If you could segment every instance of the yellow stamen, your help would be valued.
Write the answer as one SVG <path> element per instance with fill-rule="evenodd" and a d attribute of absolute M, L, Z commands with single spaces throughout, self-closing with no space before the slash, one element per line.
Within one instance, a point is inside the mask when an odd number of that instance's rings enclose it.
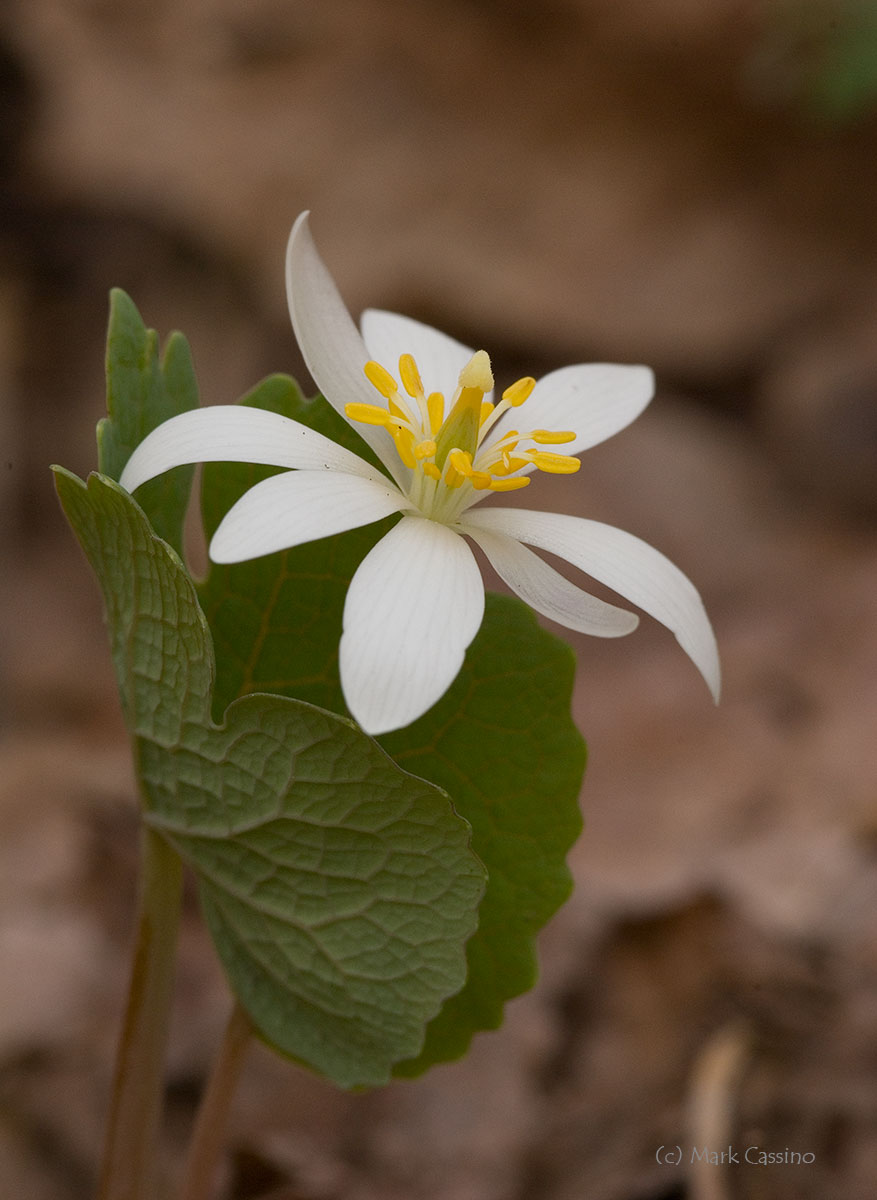
<path fill-rule="evenodd" d="M 395 417 L 402 419 L 407 423 L 411 420 L 411 415 L 404 403 L 398 403 L 402 399 L 399 395 L 397 389 L 396 398 L 392 397 L 387 398 L 389 412 Z"/>
<path fill-rule="evenodd" d="M 534 378 L 530 377 L 524 377 L 515 382 L 503 392 L 502 398 L 512 406 L 517 407 L 524 403 L 529 397 L 532 392 L 536 382 Z"/>
<path fill-rule="evenodd" d="M 467 477 L 473 475 L 471 456 L 466 452 L 456 449 L 451 452 L 448 456 L 448 461 L 451 467 L 462 476 Z"/>
<path fill-rule="evenodd" d="M 579 458 L 536 448 L 520 452 L 519 443 L 556 447 L 576 440 L 573 431 L 539 429 L 523 434 L 511 428 L 488 449 L 483 448 L 483 440 L 509 407 L 520 407 L 531 395 L 537 381 L 531 377 L 522 377 L 505 390 L 498 405 L 484 398 L 495 387 L 490 361 L 486 351 L 476 351 L 461 371 L 450 411 L 446 416 L 444 394 L 435 391 L 426 396 L 420 372 L 411 353 L 399 357 L 399 376 L 405 395 L 393 375 L 374 359 L 364 365 L 365 376 L 387 402 L 387 407 L 355 402 L 345 404 L 345 413 L 353 421 L 385 428 L 392 437 L 401 461 L 411 470 L 421 469 L 423 476 L 452 490 L 467 482 L 478 491 L 510 492 L 529 486 L 530 477 L 514 474 L 529 465 L 549 473 L 572 474 L 580 469 Z M 418 492 L 419 503 L 433 505 L 433 491 Z M 455 510 L 444 508 L 435 519 L 449 519 Z M 417 406 L 409 406 L 406 395 L 417 401 Z"/>
<path fill-rule="evenodd" d="M 578 471 L 581 465 L 580 461 L 577 457 L 555 454 L 550 452 L 532 451 L 528 457 L 540 470 L 550 473 L 567 474 L 572 474 Z"/>
<path fill-rule="evenodd" d="M 372 425 L 387 427 L 394 420 L 387 410 L 374 405 L 352 402 L 345 405 L 345 413 L 351 420 Z"/>
<path fill-rule="evenodd" d="M 503 479 L 494 479 L 490 486 L 490 490 L 499 491 L 513 491 L 528 486 L 531 478 L 518 476 L 513 478 Z"/>
<path fill-rule="evenodd" d="M 413 436 L 410 430 L 397 428 L 389 428 L 394 440 L 396 449 L 402 461 L 407 467 L 412 468 L 416 467 L 416 462 L 412 448 L 413 440 Z"/>
<path fill-rule="evenodd" d="M 491 467 L 491 471 L 495 474 L 503 475 L 507 475 L 528 464 L 528 459 L 512 457 L 504 453 L 502 460 Z"/>
<path fill-rule="evenodd" d="M 424 391 L 423 386 L 419 372 L 413 356 L 409 354 L 403 354 L 399 360 L 400 377 L 407 393 L 413 398 L 423 397 Z"/>
<path fill-rule="evenodd" d="M 364 373 L 373 386 L 386 398 L 390 399 L 398 390 L 398 386 L 395 380 L 386 369 L 374 360 L 371 360 L 364 365 Z"/>
<path fill-rule="evenodd" d="M 430 431 L 434 436 L 438 431 L 443 423 L 444 415 L 444 398 L 442 393 L 438 392 L 432 392 L 427 399 L 427 406 L 430 425 Z"/>
<path fill-rule="evenodd" d="M 532 440 L 539 444 L 552 445 L 563 444 L 575 440 L 576 434 L 571 431 L 563 431 L 553 432 L 546 430 L 534 430 L 528 435 Z"/>

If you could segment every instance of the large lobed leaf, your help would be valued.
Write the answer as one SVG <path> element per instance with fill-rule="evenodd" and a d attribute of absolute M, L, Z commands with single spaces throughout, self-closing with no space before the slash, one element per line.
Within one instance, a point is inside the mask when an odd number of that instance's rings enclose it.
<path fill-rule="evenodd" d="M 221 724 L 213 722 L 215 665 L 210 633 L 191 581 L 174 549 L 156 535 L 142 509 L 109 477 L 93 474 L 87 483 L 56 467 L 56 484 L 62 504 L 100 582 L 126 721 L 132 733 L 146 821 L 168 839 L 198 874 L 204 911 L 233 988 L 265 1041 L 347 1087 L 385 1082 L 396 1060 L 421 1048 L 426 1023 L 465 979 L 465 943 L 475 927 L 485 870 L 470 848 L 470 830 L 439 789 L 404 772 L 348 719 L 287 697 L 250 695 L 228 707 Z M 160 365 L 156 336 L 145 329 L 128 297 L 115 293 L 107 358 L 112 410 L 99 435 L 102 467 L 118 475 L 138 439 L 168 415 L 197 401 L 185 343 L 175 335 Z M 179 542 L 188 492 L 179 487 L 142 490 L 153 523 Z"/>
<path fill-rule="evenodd" d="M 209 633 L 190 581 L 175 553 L 153 533 L 138 505 L 110 479 L 92 474 L 87 484 L 59 468 L 55 479 L 62 504 L 103 588 L 114 658 L 143 794 L 145 821 L 165 836 L 198 873 L 206 917 L 234 989 L 264 1039 L 346 1087 L 384 1083 L 399 1056 L 419 1051 L 426 1023 L 446 996 L 461 988 L 465 977 L 464 945 L 476 924 L 484 870 L 469 848 L 469 829 L 437 788 L 402 771 L 352 722 L 299 701 L 266 695 L 247 697 L 230 706 L 220 727 L 210 719 L 213 660 Z"/>
<path fill-rule="evenodd" d="M 461 1056 L 475 1032 L 499 1026 L 505 1001 L 531 987 L 536 978 L 535 935 L 568 895 L 572 884 L 564 858 L 582 828 L 578 798 L 585 758 L 584 745 L 569 716 L 575 656 L 565 644 L 539 627 L 528 608 L 515 599 L 488 595 L 484 622 L 455 684 L 432 710 L 408 728 L 379 739 L 396 760 L 420 776 L 444 787 L 473 828 L 473 847 L 488 867 L 488 885 L 479 916 L 479 928 L 467 947 L 468 976 L 465 988 L 446 1004 L 431 1025 L 423 1052 L 396 1066 L 400 1074 L 417 1074 L 433 1063 Z M 265 690 L 310 700 L 338 712 L 346 712 L 338 678 L 337 653 L 346 588 L 359 562 L 396 518 L 254 561 L 228 566 L 213 565 L 199 593 L 220 655 L 217 694 L 224 704 L 237 695 Z M 279 376 L 265 381 L 242 401 L 293 416 L 367 457 L 370 452 L 346 423 L 322 399 L 305 400 L 292 380 Z M 214 464 L 204 467 L 202 505 L 208 537 L 234 501 L 271 469 L 239 464 Z"/>

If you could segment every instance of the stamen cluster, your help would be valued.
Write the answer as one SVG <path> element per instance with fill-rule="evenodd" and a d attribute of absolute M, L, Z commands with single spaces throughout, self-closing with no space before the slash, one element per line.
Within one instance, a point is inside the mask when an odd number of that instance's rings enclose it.
<path fill-rule="evenodd" d="M 349 402 L 344 409 L 350 420 L 385 428 L 392 438 L 400 459 L 413 473 L 407 490 L 410 499 L 427 517 L 447 523 L 453 523 L 474 499 L 473 491 L 509 492 L 528 486 L 531 478 L 518 472 L 532 466 L 549 473 L 572 474 L 580 468 L 580 459 L 540 448 L 575 441 L 575 431 L 529 430 L 508 429 L 500 438 L 486 439 L 507 410 L 522 407 L 534 389 L 535 379 L 525 376 L 508 387 L 497 405 L 484 397 L 494 388 L 489 358 L 485 351 L 478 351 L 463 369 L 447 414 L 443 392 L 426 393 L 413 355 L 403 354 L 399 360 L 399 375 L 406 398 L 393 375 L 377 361 L 369 361 L 364 368 L 365 375 L 386 402 L 385 406 Z"/>

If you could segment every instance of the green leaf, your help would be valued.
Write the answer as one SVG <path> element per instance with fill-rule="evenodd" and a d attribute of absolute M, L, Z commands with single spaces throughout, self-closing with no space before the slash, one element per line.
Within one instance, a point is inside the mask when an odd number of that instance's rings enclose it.
<path fill-rule="evenodd" d="M 534 937 L 568 896 L 573 883 L 564 859 L 583 828 L 578 799 L 585 762 L 585 746 L 569 715 L 576 656 L 564 642 L 541 629 L 529 608 L 517 599 L 487 593 L 484 622 L 451 689 L 427 714 L 405 729 L 383 736 L 379 741 L 401 766 L 444 788 L 473 827 L 473 846 L 488 869 L 488 886 L 479 911 L 479 927 L 467 945 L 468 976 L 464 989 L 449 999 L 430 1026 L 423 1052 L 414 1060 L 396 1065 L 398 1075 L 417 1075 L 433 1064 L 462 1056 L 475 1032 L 500 1026 L 505 1001 L 531 988 L 538 976 Z"/>
<path fill-rule="evenodd" d="M 205 915 L 233 988 L 265 1041 L 346 1087 L 385 1083 L 394 1062 L 419 1052 L 426 1024 L 465 980 L 464 944 L 475 928 L 485 872 L 469 847 L 470 830 L 439 789 L 401 770 L 350 721 L 297 700 L 264 695 L 246 697 L 229 706 L 222 726 L 212 722 L 213 646 L 191 582 L 174 550 L 154 535 L 138 504 L 109 478 L 93 474 L 87 483 L 56 467 L 56 484 L 62 505 L 100 581 L 126 720 L 135 740 L 135 757 L 147 822 L 171 843 L 198 874 Z"/>
<path fill-rule="evenodd" d="M 473 847 L 488 868 L 489 881 L 479 918 L 479 930 L 468 946 L 469 976 L 464 990 L 446 1005 L 430 1027 L 424 1052 L 396 1069 L 414 1075 L 433 1063 L 462 1055 L 474 1032 L 499 1026 L 505 1001 L 531 987 L 536 975 L 534 936 L 568 895 L 571 883 L 564 858 L 582 828 L 578 799 L 585 759 L 584 744 L 569 715 L 575 656 L 565 644 L 539 627 L 527 606 L 514 599 L 488 595 L 484 621 L 453 687 L 433 709 L 409 728 L 380 738 L 382 745 L 407 768 L 444 788 L 473 828 Z M 220 656 L 217 692 L 225 703 L 238 695 L 265 690 L 307 699 L 344 714 L 336 659 L 347 585 L 362 558 L 392 524 L 391 520 L 232 567 L 213 564 L 200 593 Z M 246 402 L 276 409 L 363 453 L 359 439 L 323 399 L 304 400 L 294 384 L 274 379 L 250 394 Z M 257 467 L 221 464 L 204 467 L 202 500 L 208 536 L 242 493 L 269 472 Z"/>
<path fill-rule="evenodd" d="M 167 340 L 163 356 L 159 355 L 158 336 L 154 330 L 147 330 L 135 305 L 123 290 L 113 289 L 110 296 L 110 312 L 106 359 L 108 417 L 99 421 L 97 433 L 100 472 L 117 481 L 134 449 L 153 428 L 175 415 L 198 406 L 198 391 L 187 340 L 179 333 L 172 333 Z M 138 493 L 138 500 L 156 532 L 181 554 L 183 522 L 190 495 L 194 466 L 183 466 L 168 472 L 144 485 Z"/>

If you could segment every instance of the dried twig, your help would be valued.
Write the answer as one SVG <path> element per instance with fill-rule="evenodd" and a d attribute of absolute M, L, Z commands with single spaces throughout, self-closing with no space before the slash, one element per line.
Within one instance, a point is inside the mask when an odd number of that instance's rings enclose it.
<path fill-rule="evenodd" d="M 749 1055 L 751 1040 L 747 1027 L 738 1021 L 725 1026 L 712 1036 L 701 1051 L 693 1067 L 687 1103 L 687 1120 L 690 1145 L 701 1153 L 691 1153 L 688 1168 L 691 1200 L 729 1200 L 732 1194 L 728 1177 L 728 1159 L 733 1162 L 733 1136 L 736 1092 Z"/>

